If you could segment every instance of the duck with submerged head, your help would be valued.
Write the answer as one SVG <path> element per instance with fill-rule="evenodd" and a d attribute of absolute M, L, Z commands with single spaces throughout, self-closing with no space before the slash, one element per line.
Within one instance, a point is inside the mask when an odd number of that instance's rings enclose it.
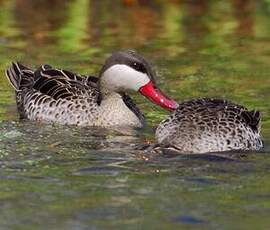
<path fill-rule="evenodd" d="M 156 131 L 156 139 L 159 143 L 155 148 L 168 148 L 177 152 L 186 153 L 200 153 L 221 152 L 237 150 L 258 150 L 264 147 L 260 134 L 260 125 L 261 115 L 259 111 L 250 111 L 244 107 L 223 99 L 203 98 L 185 101 L 180 103 L 177 109 L 167 118 L 160 123 Z"/>
<path fill-rule="evenodd" d="M 123 126 L 142 127 L 144 123 L 144 116 L 125 92 L 130 90 L 137 91 L 153 102 L 166 109 L 173 110 L 177 108 L 178 104 L 164 95 L 156 86 L 154 78 L 155 74 L 151 66 L 145 58 L 133 51 L 119 51 L 112 54 L 105 62 L 99 74 L 99 78 L 91 76 L 81 76 L 65 70 L 55 69 L 48 65 L 43 65 L 34 71 L 18 63 L 14 63 L 6 70 L 6 74 L 11 84 L 15 88 L 16 94 L 17 106 L 20 117 L 34 121 L 48 122 L 84 126 L 98 126 L 102 127 L 119 126 Z"/>

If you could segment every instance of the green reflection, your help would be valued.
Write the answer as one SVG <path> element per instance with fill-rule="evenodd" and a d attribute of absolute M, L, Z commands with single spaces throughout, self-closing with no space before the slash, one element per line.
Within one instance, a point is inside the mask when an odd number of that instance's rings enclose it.
<path fill-rule="evenodd" d="M 6 37 L 10 37 L 19 35 L 17 28 L 14 28 L 14 25 L 15 21 L 13 12 L 15 5 L 15 1 L 5 1 L 1 3 L 1 7 L 0 22 L 0 32 L 1 36 Z"/>
<path fill-rule="evenodd" d="M 90 0 L 77 0 L 70 3 L 67 10 L 68 10 L 67 20 L 65 24 L 58 30 L 53 33 L 58 37 L 58 42 L 57 47 L 60 51 L 69 52 L 74 52 L 72 53 L 83 51 L 86 47 L 90 45 L 85 42 L 89 37 L 89 27 L 88 27 L 90 16 Z"/>

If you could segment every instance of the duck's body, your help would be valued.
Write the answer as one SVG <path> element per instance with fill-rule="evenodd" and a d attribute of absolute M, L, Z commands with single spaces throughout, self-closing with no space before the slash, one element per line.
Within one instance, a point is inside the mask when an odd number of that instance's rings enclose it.
<path fill-rule="evenodd" d="M 244 107 L 225 100 L 217 99 L 202 98 L 184 102 L 179 104 L 179 107 L 166 119 L 160 123 L 156 131 L 156 139 L 161 146 L 167 147 L 171 147 L 182 153 L 197 153 L 218 152 L 236 150 L 258 150 L 262 148 L 263 144 L 260 135 L 260 113 L 257 111 L 249 111 Z"/>
<path fill-rule="evenodd" d="M 142 127 L 145 121 L 144 116 L 125 92 L 127 90 L 136 90 L 156 103 L 169 109 L 171 105 L 176 106 L 175 102 L 164 97 L 154 86 L 153 77 L 154 74 L 149 64 L 143 57 L 132 51 L 121 51 L 115 53 L 107 59 L 99 74 L 99 78 L 91 76 L 81 76 L 65 70 L 55 69 L 48 65 L 43 65 L 34 71 L 18 63 L 14 63 L 7 69 L 6 74 L 16 92 L 17 105 L 20 117 L 34 121 L 49 122 L 63 124 L 85 126 L 98 126 L 102 127 L 121 126 Z"/>
<path fill-rule="evenodd" d="M 19 89 L 16 93 L 17 105 L 20 117 L 35 121 L 51 122 L 55 123 L 64 124 L 84 126 L 100 126 L 104 127 L 113 126 L 123 126 L 127 125 L 137 127 L 142 127 L 144 123 L 144 116 L 128 96 L 124 94 L 115 93 L 109 97 L 99 101 L 99 91 L 97 83 L 99 79 L 92 76 L 82 76 L 63 70 L 54 69 L 47 65 L 43 65 L 34 72 L 18 63 L 14 63 L 8 71 L 18 73 L 14 76 L 21 76 Z"/>

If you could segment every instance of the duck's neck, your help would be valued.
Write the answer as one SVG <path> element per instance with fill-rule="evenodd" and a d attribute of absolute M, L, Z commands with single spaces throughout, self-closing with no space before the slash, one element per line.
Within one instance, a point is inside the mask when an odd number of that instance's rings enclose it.
<path fill-rule="evenodd" d="M 139 118 L 135 115 L 135 113 L 128 108 L 124 102 L 122 97 L 119 93 L 108 91 L 107 92 L 104 88 L 101 92 L 102 98 L 99 108 L 99 113 L 98 122 L 103 126 L 127 126 L 142 127 L 143 125 Z"/>

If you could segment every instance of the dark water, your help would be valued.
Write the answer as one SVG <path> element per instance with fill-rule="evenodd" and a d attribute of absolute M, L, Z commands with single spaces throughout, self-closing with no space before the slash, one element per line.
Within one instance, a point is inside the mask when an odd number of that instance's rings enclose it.
<path fill-rule="evenodd" d="M 0 229 L 270 229 L 270 90 L 270 1 L 233 0 L 229 1 L 137 1 L 131 0 L 119 1 L 71 0 L 67 1 L 55 0 L 42 1 L 34 0 L 1 0 L 0 5 L 0 93 Z M 12 60 L 18 60 L 32 67 L 45 63 L 86 74 L 97 73 L 104 60 L 113 50 L 134 48 L 154 62 L 158 75 L 157 80 L 161 88 L 179 101 L 196 97 L 223 97 L 263 112 L 262 131 L 266 148 L 258 153 L 238 154 L 236 159 L 206 156 L 146 155 L 135 149 L 147 140 L 154 140 L 154 128 L 168 114 L 138 95 L 133 96 L 147 117 L 148 128 L 125 135 L 113 130 L 81 128 L 18 121 L 13 91 L 4 76 L 4 70 Z"/>

